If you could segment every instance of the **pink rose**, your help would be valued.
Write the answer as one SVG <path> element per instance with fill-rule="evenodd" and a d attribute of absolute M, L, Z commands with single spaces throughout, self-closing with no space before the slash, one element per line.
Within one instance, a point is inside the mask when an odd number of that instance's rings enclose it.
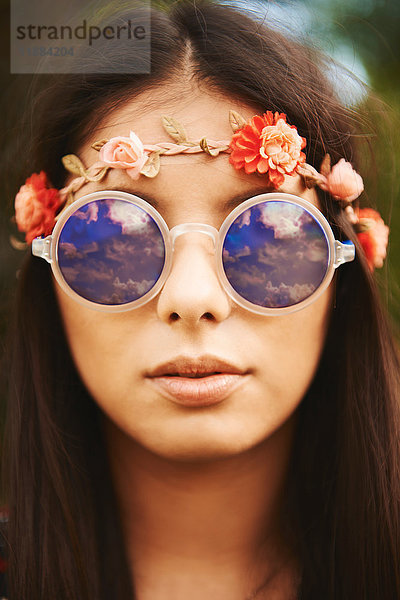
<path fill-rule="evenodd" d="M 326 177 L 325 181 L 321 182 L 320 187 L 331 194 L 335 199 L 351 202 L 357 198 L 362 192 L 364 188 L 363 181 L 361 177 L 353 168 L 351 164 L 342 158 L 336 165 L 334 165 L 330 172 Z"/>
<path fill-rule="evenodd" d="M 100 160 L 112 168 L 125 169 L 127 174 L 134 180 L 138 179 L 142 168 L 146 162 L 149 155 L 144 149 L 142 142 L 136 134 L 131 131 L 130 138 L 118 136 L 110 139 L 100 150 L 99 154 Z"/>
<path fill-rule="evenodd" d="M 15 218 L 19 231 L 25 232 L 26 243 L 31 243 L 34 238 L 43 235 L 49 235 L 54 227 L 56 213 L 62 202 L 57 189 L 51 188 L 49 182 L 45 173 L 42 171 L 38 174 L 33 174 L 20 189 L 15 198 Z"/>

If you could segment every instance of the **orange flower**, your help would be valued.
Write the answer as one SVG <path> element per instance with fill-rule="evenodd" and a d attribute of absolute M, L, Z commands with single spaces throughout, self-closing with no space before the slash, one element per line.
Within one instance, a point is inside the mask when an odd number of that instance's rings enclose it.
<path fill-rule="evenodd" d="M 376 268 L 382 267 L 386 254 L 386 250 L 388 242 L 389 228 L 384 222 L 379 213 L 373 209 L 369 208 L 364 208 L 358 210 L 358 217 L 359 219 L 357 228 L 358 230 L 357 236 L 366 256 L 369 268 L 372 272 Z"/>
<path fill-rule="evenodd" d="M 15 218 L 19 231 L 25 232 L 25 238 L 27 243 L 31 243 L 33 239 L 41 235 L 49 235 L 54 227 L 56 213 L 62 202 L 58 190 L 51 188 L 49 182 L 45 173 L 42 171 L 38 174 L 34 174 L 26 180 L 25 184 L 20 189 L 15 198 Z"/>
<path fill-rule="evenodd" d="M 298 165 L 305 162 L 305 155 L 301 150 L 306 146 L 306 140 L 298 135 L 296 127 L 288 125 L 286 121 L 286 115 L 282 113 L 267 111 L 263 116 L 257 115 L 253 117 L 239 130 L 233 136 L 230 145 L 232 151 L 229 157 L 230 163 L 237 169 L 243 168 L 247 174 L 256 172 L 266 174 L 273 187 L 277 188 L 283 183 L 285 175 L 294 175 Z"/>

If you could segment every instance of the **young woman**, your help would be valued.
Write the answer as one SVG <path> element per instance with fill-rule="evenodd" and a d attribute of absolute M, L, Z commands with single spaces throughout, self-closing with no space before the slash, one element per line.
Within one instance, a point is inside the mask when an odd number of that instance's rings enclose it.
<path fill-rule="evenodd" d="M 382 264 L 388 230 L 374 210 L 357 208 L 363 185 L 356 168 L 351 119 L 334 95 L 311 52 L 231 8 L 210 2 L 179 2 L 167 11 L 152 11 L 152 69 L 150 75 L 118 75 L 130 55 L 109 55 L 117 74 L 58 77 L 35 101 L 29 177 L 16 196 L 16 222 L 30 248 L 20 276 L 11 347 L 8 354 L 9 392 L 6 426 L 5 482 L 9 517 L 6 533 L 8 599 L 260 600 L 400 599 L 400 529 L 398 367 L 394 345 L 374 282 L 373 268 Z"/>

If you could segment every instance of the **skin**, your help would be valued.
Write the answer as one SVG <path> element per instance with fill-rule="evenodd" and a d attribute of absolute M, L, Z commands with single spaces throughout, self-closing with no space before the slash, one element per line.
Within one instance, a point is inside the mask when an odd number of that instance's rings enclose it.
<path fill-rule="evenodd" d="M 215 272 L 213 250 L 208 237 L 197 233 L 178 238 L 171 274 L 159 295 L 147 304 L 129 312 L 106 314 L 81 306 L 55 284 L 70 349 L 85 386 L 104 413 L 104 431 L 138 600 L 200 599 L 245 600 L 266 579 L 268 583 L 256 598 L 288 599 L 295 588 L 298 564 L 280 534 L 279 512 L 296 421 L 296 410 L 313 378 L 324 343 L 332 296 L 331 285 L 312 305 L 298 312 L 276 318 L 256 315 L 236 305 L 221 288 Z M 218 228 L 233 207 L 226 204 L 239 194 L 249 197 L 268 190 L 262 177 L 235 170 L 224 155 L 214 158 L 201 154 L 161 157 L 161 171 L 153 180 L 142 176 L 135 182 L 118 170 L 112 170 L 103 182 L 85 185 L 74 197 L 101 189 L 117 188 L 150 195 L 170 228 L 184 222 L 204 222 Z M 184 125 L 191 141 L 207 136 L 217 140 L 230 140 L 232 133 L 227 116 L 231 108 L 248 118 L 261 111 L 191 83 L 182 88 L 172 82 L 150 96 L 145 93 L 124 105 L 97 129 L 78 154 L 87 166 L 97 161 L 99 155 L 89 146 L 94 140 L 128 134 L 131 128 L 146 143 L 171 140 L 161 126 L 161 115 L 173 116 Z M 144 377 L 149 370 L 177 355 L 213 354 L 247 371 L 244 383 L 219 404 L 199 408 L 181 407 L 164 396 Z M 297 179 L 287 178 L 282 190 L 298 193 L 318 205 L 315 191 L 303 191 Z"/>

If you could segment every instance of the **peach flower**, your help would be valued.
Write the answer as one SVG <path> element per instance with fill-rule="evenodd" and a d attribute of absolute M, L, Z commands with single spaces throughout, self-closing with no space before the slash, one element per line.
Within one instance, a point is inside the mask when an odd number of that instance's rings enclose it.
<path fill-rule="evenodd" d="M 296 127 L 288 125 L 286 121 L 286 115 L 282 113 L 267 111 L 263 116 L 257 115 L 253 117 L 238 131 L 233 135 L 230 147 L 232 151 L 229 158 L 230 162 L 237 169 L 244 168 L 246 173 L 256 172 L 266 174 L 273 187 L 277 188 L 283 183 L 285 175 L 295 175 L 297 166 L 305 162 L 305 155 L 302 151 L 306 144 L 305 139 L 298 135 Z"/>
<path fill-rule="evenodd" d="M 362 192 L 364 188 L 363 181 L 360 175 L 353 169 L 352 165 L 343 158 L 333 166 L 333 167 L 323 182 L 321 182 L 320 187 L 331 194 L 336 199 L 351 202 L 357 198 Z"/>
<path fill-rule="evenodd" d="M 373 209 L 369 208 L 363 208 L 358 211 L 359 220 L 357 229 L 360 231 L 356 234 L 365 254 L 369 267 L 372 272 L 375 268 L 382 268 L 385 259 L 389 233 L 389 227 L 384 222 L 379 213 Z"/>
<path fill-rule="evenodd" d="M 38 174 L 34 174 L 26 180 L 25 184 L 20 189 L 15 198 L 15 218 L 19 231 L 25 232 L 25 238 L 27 243 L 31 243 L 34 238 L 43 235 L 49 235 L 54 227 L 56 214 L 58 209 L 62 203 L 58 190 L 51 188 L 49 182 L 45 173 L 42 171 Z"/>
<path fill-rule="evenodd" d="M 130 138 L 118 136 L 110 139 L 100 150 L 99 154 L 100 160 L 112 168 L 125 169 L 127 174 L 134 180 L 138 179 L 142 168 L 146 162 L 149 155 L 144 149 L 142 142 L 135 133 L 131 131 Z"/>

